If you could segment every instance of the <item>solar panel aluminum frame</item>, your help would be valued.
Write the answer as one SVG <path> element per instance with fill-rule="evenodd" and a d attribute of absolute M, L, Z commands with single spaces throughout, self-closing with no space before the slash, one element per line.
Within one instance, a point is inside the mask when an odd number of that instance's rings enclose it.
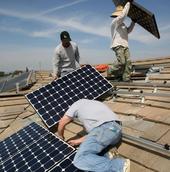
<path fill-rule="evenodd" d="M 49 169 L 43 169 L 46 171 L 50 170 L 52 168 L 57 164 L 59 163 L 72 154 L 77 150 L 66 142 L 61 139 L 52 133 L 47 130 L 47 129 L 43 127 L 38 124 L 34 123 L 34 124 L 35 124 L 43 129 L 47 132 L 46 134 L 42 135 L 42 137 L 28 145 L 25 145 L 25 148 L 22 149 L 6 159 L 5 160 L 5 161 L 0 162 L 0 167 L 3 167 L 3 164 L 6 163 L 9 165 L 8 161 L 11 161 L 9 160 L 16 156 L 21 157 L 19 156 L 21 152 L 26 151 L 28 148 L 28 151 L 30 147 L 39 143 L 37 142 L 41 140 L 41 139 L 44 140 L 45 136 L 46 136 L 50 135 L 55 137 L 57 139 L 62 142 L 70 148 L 73 150 L 65 156 L 67 157 L 64 157 L 51 166 L 50 167 Z M 17 133 L 20 131 L 21 131 L 20 129 Z M 32 125 L 33 123 L 29 124 Z M 25 128 L 28 127 L 27 125 Z M 22 164 L 21 169 L 23 166 Z M 12 167 L 10 164 L 11 167 L 10 170 Z M 14 135 L 10 136 L 11 137 Z M 22 162 L 21 160 L 20 162 Z M 11 163 L 13 163 L 12 161 Z M 35 166 L 35 163 L 34 164 Z"/>
<path fill-rule="evenodd" d="M 113 88 L 112 84 L 105 79 L 95 68 L 90 65 L 87 65 L 74 71 L 62 77 L 57 80 L 53 81 L 50 83 L 38 89 L 37 90 L 26 95 L 25 96 L 28 101 L 32 106 L 43 121 L 47 126 L 49 128 L 53 127 L 54 125 L 58 123 L 58 122 L 64 114 L 69 107 L 68 105 L 64 110 L 63 112 L 63 110 L 57 113 L 59 114 L 56 118 L 58 118 L 51 124 L 47 123 L 47 120 L 43 119 L 47 116 L 48 118 L 50 117 L 53 121 L 52 115 L 48 112 L 47 114 L 46 112 L 44 109 L 44 108 L 37 109 L 33 103 L 31 102 L 31 98 L 28 97 L 32 94 L 33 95 L 32 100 L 33 100 L 36 95 L 36 94 L 40 94 L 40 89 L 44 91 L 44 95 L 46 94 L 48 99 L 54 99 L 51 97 L 50 96 L 55 93 L 55 95 L 58 94 L 58 93 L 53 91 L 51 88 L 53 88 L 53 83 L 57 82 L 58 85 L 55 85 L 55 88 L 60 88 L 59 92 L 64 94 L 61 96 L 60 94 L 61 99 L 62 102 L 60 102 L 63 106 L 65 102 L 66 101 L 61 97 L 67 97 L 68 97 L 67 93 L 64 92 L 60 86 L 64 85 L 63 80 L 65 80 L 71 85 L 66 89 L 71 90 L 69 93 L 70 97 L 75 98 L 77 99 L 76 101 L 80 99 L 82 98 L 95 99 L 96 99 Z M 106 90 L 103 91 L 102 94 L 98 94 L 96 90 L 100 87 L 95 86 L 98 87 L 94 91 L 96 95 L 97 96 L 92 97 L 91 92 L 86 98 L 83 94 L 79 93 L 81 94 L 77 93 L 81 90 L 74 88 L 74 93 L 73 91 L 72 93 L 72 86 L 75 87 L 74 82 L 80 85 L 79 89 L 80 88 L 86 85 L 86 84 L 90 86 L 91 86 L 90 83 L 93 82 L 96 84 L 95 81 L 91 81 L 90 82 L 88 74 L 86 77 L 86 73 L 82 70 L 90 70 L 88 71 L 88 72 L 90 76 L 93 75 L 89 71 L 92 70 L 98 75 L 98 79 L 100 77 L 104 83 L 108 85 L 106 86 L 109 88 L 105 88 Z M 51 107 L 52 108 L 54 109 L 49 112 L 51 112 L 54 110 L 55 110 L 54 107 L 60 109 L 61 106 L 58 106 L 58 105 L 54 100 Z M 81 81 L 84 79 L 86 83 L 83 86 L 83 83 L 77 82 L 76 78 L 74 77 L 75 73 L 77 76 L 75 77 L 78 77 Z M 40 98 L 43 99 L 40 103 L 42 105 L 43 102 L 47 104 L 48 103 L 45 99 L 47 99 L 42 97 Z M 51 91 L 51 92 L 52 93 L 46 92 L 48 86 Z M 82 97 L 78 99 L 77 98 L 77 96 L 76 96 L 78 94 Z M 69 76 L 72 76 L 71 81 L 69 80 Z M 100 84 L 104 89 L 105 85 Z M 36 98 L 35 101 L 38 105 L 38 101 Z M 88 81 L 87 81 L 83 78 L 88 78 Z M 79 76 L 79 72 L 82 72 L 81 76 L 80 74 Z M 76 102 L 71 99 L 73 101 L 72 104 Z M 84 91 L 88 92 L 88 89 Z M 40 110 L 42 110 L 42 113 L 40 113 Z M 60 114 L 62 111 L 62 113 L 61 117 Z M 60 100 L 58 97 L 57 100 Z M 101 89 L 99 89 L 100 91 L 101 93 Z"/>

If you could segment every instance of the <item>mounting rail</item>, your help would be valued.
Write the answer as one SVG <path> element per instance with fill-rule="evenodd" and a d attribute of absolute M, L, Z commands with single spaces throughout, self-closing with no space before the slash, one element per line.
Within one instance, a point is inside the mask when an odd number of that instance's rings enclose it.
<path fill-rule="evenodd" d="M 112 92 L 113 96 L 119 94 L 133 95 L 144 96 L 149 96 L 164 97 L 170 97 L 170 94 L 166 93 L 147 93 L 142 91 L 140 92 L 125 91 L 117 90 L 115 91 L 114 89 Z"/>
<path fill-rule="evenodd" d="M 130 135 L 123 133 L 123 137 L 122 138 L 123 142 L 124 142 L 135 145 L 135 146 L 140 147 L 151 152 L 155 152 L 154 153 L 162 156 L 166 158 L 170 159 L 170 149 L 168 149 L 169 147 L 168 145 L 164 145 L 158 144 L 148 140 L 141 138 L 134 137 Z"/>
<path fill-rule="evenodd" d="M 126 82 L 112 82 L 110 83 L 114 86 L 139 86 L 143 87 L 141 86 L 148 87 L 159 87 L 170 88 L 170 84 L 166 82 L 162 83 L 146 83 L 142 82 L 144 83 L 140 83 Z"/>

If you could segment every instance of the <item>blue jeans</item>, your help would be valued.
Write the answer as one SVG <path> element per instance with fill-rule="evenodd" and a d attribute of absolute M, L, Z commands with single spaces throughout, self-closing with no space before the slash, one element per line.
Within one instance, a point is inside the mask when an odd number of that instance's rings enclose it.
<path fill-rule="evenodd" d="M 99 156 L 98 154 L 105 148 L 110 145 L 114 145 L 118 143 L 120 141 L 121 137 L 121 128 L 116 122 L 112 121 L 113 122 L 108 122 L 101 125 L 91 130 L 89 134 L 87 136 L 85 140 L 80 146 L 75 156 L 73 163 L 76 167 L 80 169 L 85 171 L 102 172 L 122 172 L 125 160 L 123 158 L 119 158 L 109 159 L 108 157 L 104 156 Z"/>

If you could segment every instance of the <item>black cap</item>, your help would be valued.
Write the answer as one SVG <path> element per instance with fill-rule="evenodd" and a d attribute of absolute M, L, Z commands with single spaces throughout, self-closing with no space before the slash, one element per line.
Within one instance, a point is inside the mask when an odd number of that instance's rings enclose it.
<path fill-rule="evenodd" d="M 71 39 L 69 33 L 67 31 L 63 31 L 62 33 L 61 31 L 60 38 L 62 40 L 67 40 L 71 41 Z"/>

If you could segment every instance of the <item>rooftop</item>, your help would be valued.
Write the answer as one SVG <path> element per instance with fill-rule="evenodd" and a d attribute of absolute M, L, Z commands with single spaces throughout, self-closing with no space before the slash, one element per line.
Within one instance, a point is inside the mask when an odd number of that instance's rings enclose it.
<path fill-rule="evenodd" d="M 146 61 L 137 61 L 133 63 L 136 66 L 155 66 L 162 67 L 160 72 L 148 74 L 143 80 L 136 79 L 131 83 L 126 83 L 112 82 L 115 92 L 114 97 L 109 97 L 100 99 L 122 118 L 123 122 L 123 133 L 136 138 L 140 141 L 138 142 L 124 138 L 123 141 L 118 150 L 120 156 L 130 158 L 132 163 L 131 172 L 168 172 L 170 168 L 170 156 L 169 152 L 164 154 L 156 152 L 151 149 L 152 143 L 158 145 L 170 145 L 170 85 L 170 57 L 166 57 L 168 58 L 145 60 Z M 0 94 L 0 139 L 1 141 L 19 130 L 34 121 L 46 127 L 39 116 L 25 98 L 24 95 L 47 84 L 53 80 L 50 76 L 50 71 L 36 71 L 36 77 L 37 81 L 29 90 L 21 91 L 17 94 L 14 92 Z M 67 126 L 64 134 L 66 139 L 67 140 L 73 137 L 81 136 L 84 133 L 83 128 L 79 122 L 75 121 L 68 125 Z M 140 144 L 141 140 L 143 143 L 148 142 L 151 144 L 150 148 Z M 56 130 L 53 131 L 56 135 Z"/>

